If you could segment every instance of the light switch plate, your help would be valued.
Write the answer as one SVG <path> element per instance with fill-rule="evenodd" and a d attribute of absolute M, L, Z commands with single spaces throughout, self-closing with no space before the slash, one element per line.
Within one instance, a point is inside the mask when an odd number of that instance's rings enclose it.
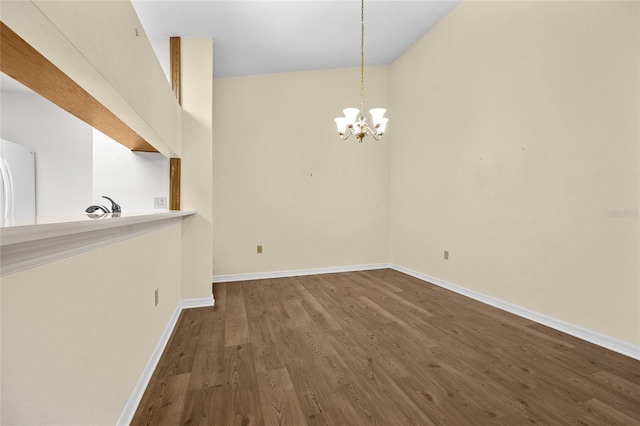
<path fill-rule="evenodd" d="M 167 197 L 154 197 L 154 208 L 159 209 L 166 209 L 167 207 Z"/>

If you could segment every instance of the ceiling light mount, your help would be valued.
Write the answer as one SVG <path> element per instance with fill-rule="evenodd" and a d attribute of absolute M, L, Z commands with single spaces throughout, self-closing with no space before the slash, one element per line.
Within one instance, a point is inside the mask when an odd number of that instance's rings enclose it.
<path fill-rule="evenodd" d="M 363 112 L 364 110 L 364 28 L 364 0 L 361 0 L 361 43 L 360 47 L 361 53 L 360 80 L 360 109 L 356 108 L 347 108 L 343 110 L 344 117 L 335 118 L 338 134 L 342 140 L 346 140 L 353 134 L 361 144 L 365 136 L 370 135 L 376 140 L 380 139 L 384 133 L 389 119 L 384 116 L 386 109 L 382 108 L 374 108 L 369 111 L 372 119 L 373 129 L 368 126 Z"/>

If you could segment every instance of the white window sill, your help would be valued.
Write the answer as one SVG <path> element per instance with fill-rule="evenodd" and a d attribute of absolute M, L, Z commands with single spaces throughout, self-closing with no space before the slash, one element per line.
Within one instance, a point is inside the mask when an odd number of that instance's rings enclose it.
<path fill-rule="evenodd" d="M 195 214 L 195 211 L 178 211 L 156 210 L 147 212 L 125 212 L 115 218 L 111 213 L 100 218 L 85 214 L 76 216 L 52 218 L 4 219 L 0 227 L 0 268 L 1 276 L 17 272 L 119 241 L 133 237 L 180 222 L 184 218 Z"/>

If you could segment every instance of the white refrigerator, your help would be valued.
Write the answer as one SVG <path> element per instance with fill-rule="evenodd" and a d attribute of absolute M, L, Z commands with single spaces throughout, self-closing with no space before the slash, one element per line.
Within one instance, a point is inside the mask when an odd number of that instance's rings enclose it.
<path fill-rule="evenodd" d="M 0 218 L 6 223 L 8 219 L 27 217 L 34 217 L 36 213 L 35 176 L 35 154 L 29 148 L 19 144 L 0 139 Z"/>

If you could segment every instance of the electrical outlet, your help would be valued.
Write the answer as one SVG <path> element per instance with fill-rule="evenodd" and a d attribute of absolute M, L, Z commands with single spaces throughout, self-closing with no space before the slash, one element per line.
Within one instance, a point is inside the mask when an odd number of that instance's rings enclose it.
<path fill-rule="evenodd" d="M 262 245 L 257 245 L 257 253 L 260 254 L 261 254 L 263 249 Z"/>
<path fill-rule="evenodd" d="M 167 197 L 154 197 L 154 208 L 157 209 L 166 209 L 167 207 Z"/>
<path fill-rule="evenodd" d="M 155 306 L 158 306 L 159 302 L 159 289 L 156 289 L 155 292 Z"/>
<path fill-rule="evenodd" d="M 444 252 L 444 259 L 447 260 L 449 259 L 449 253 L 446 249 Z"/>

